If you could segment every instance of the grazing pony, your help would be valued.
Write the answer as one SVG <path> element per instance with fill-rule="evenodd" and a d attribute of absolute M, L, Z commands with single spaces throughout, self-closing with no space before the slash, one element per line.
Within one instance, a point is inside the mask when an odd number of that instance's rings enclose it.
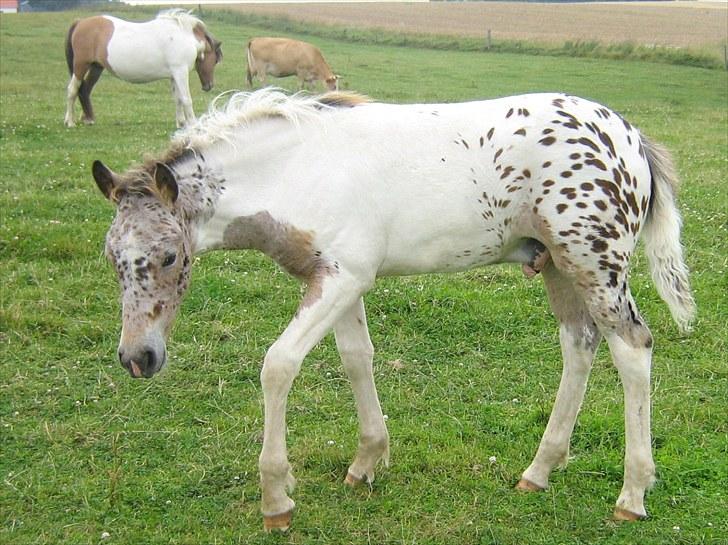
<path fill-rule="evenodd" d="M 119 78 L 132 83 L 145 83 L 166 78 L 171 78 L 172 93 L 176 101 L 176 122 L 178 128 L 195 119 L 189 87 L 188 74 L 194 64 L 204 91 L 208 91 L 213 87 L 215 66 L 222 58 L 221 42 L 217 41 L 207 30 L 203 22 L 186 11 L 178 9 L 161 11 L 154 20 L 141 23 L 129 22 L 109 15 L 88 17 L 74 22 L 67 33 L 66 46 L 66 56 L 69 72 L 71 77 L 67 89 L 67 107 L 64 124 L 69 127 L 74 126 L 74 104 L 77 96 L 83 109 L 83 122 L 91 125 L 95 120 L 90 95 L 104 68 Z"/>
<path fill-rule="evenodd" d="M 308 286 L 294 317 L 265 355 L 261 378 L 265 406 L 263 444 L 259 462 L 265 529 L 289 527 L 294 504 L 288 493 L 294 482 L 286 451 L 286 400 L 306 354 L 331 330 L 353 388 L 360 428 L 359 447 L 345 479 L 349 485 L 373 480 L 376 463 L 389 460 L 389 439 L 372 375 L 373 348 L 367 329 L 363 297 L 379 276 L 455 271 L 502 262 L 521 263 L 528 274 L 541 273 L 560 331 L 564 369 L 555 404 L 538 451 L 516 487 L 523 490 L 545 490 L 552 468 L 568 460 L 569 442 L 598 344 L 605 338 L 624 387 L 626 438 L 624 484 L 616 504 L 615 518 L 632 520 L 645 517 L 644 494 L 655 478 L 650 435 L 650 377 L 652 337 L 630 293 L 627 270 L 639 236 L 643 235 L 654 282 L 680 328 L 687 331 L 695 310 L 680 241 L 681 220 L 673 197 L 678 183 L 668 153 L 611 110 L 588 100 L 560 94 L 531 94 L 470 103 L 400 105 L 372 103 L 356 95 L 334 93 L 316 98 L 266 90 L 232 95 L 226 106 L 214 110 L 176 135 L 166 153 L 120 175 L 96 160 L 91 171 L 101 192 L 118 207 L 106 240 L 106 253 L 118 274 L 122 296 L 122 327 L 118 356 L 132 377 L 151 377 L 165 365 L 167 336 L 189 280 L 193 255 L 213 249 L 255 249 L 265 253 Z"/>

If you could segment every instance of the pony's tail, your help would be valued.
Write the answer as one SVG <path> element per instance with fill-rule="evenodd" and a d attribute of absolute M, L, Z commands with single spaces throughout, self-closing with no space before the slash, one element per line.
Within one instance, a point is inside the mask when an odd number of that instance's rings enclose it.
<path fill-rule="evenodd" d="M 73 22 L 69 29 L 67 33 L 65 44 L 65 51 L 69 74 L 72 75 L 73 73 L 74 56 L 72 42 L 72 36 L 75 29 L 79 21 L 78 20 Z"/>
<path fill-rule="evenodd" d="M 684 261 L 680 237 L 682 222 L 675 200 L 675 196 L 679 182 L 671 157 L 665 148 L 641 136 L 642 144 L 652 176 L 652 193 L 649 212 L 644 230 L 646 252 L 652 277 L 659 294 L 668 306 L 675 322 L 682 331 L 687 332 L 691 330 L 691 324 L 696 312 L 696 306 L 690 289 L 688 269 Z"/>
<path fill-rule="evenodd" d="M 251 42 L 249 42 L 246 51 L 247 59 L 247 63 L 246 76 L 249 87 L 252 87 L 253 83 L 251 70 L 252 56 L 250 49 Z"/>

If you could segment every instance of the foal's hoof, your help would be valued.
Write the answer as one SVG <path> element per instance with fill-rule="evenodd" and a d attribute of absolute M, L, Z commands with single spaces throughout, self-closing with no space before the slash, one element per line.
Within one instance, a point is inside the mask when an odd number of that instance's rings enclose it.
<path fill-rule="evenodd" d="M 625 521 L 632 522 L 641 520 L 645 520 L 648 518 L 647 515 L 643 515 L 632 512 L 622 508 L 616 507 L 613 514 L 613 519 L 616 521 Z"/>
<path fill-rule="evenodd" d="M 355 476 L 351 473 L 349 472 L 348 471 L 344 481 L 345 484 L 353 488 L 357 486 L 363 482 L 363 478 L 360 478 Z"/>
<path fill-rule="evenodd" d="M 517 490 L 529 492 L 540 492 L 546 489 L 538 485 L 527 479 L 523 478 L 518 481 L 515 487 Z"/>
<path fill-rule="evenodd" d="M 276 530 L 283 532 L 287 531 L 291 525 L 293 511 L 291 510 L 280 514 L 268 516 L 264 516 L 264 528 L 267 533 Z"/>

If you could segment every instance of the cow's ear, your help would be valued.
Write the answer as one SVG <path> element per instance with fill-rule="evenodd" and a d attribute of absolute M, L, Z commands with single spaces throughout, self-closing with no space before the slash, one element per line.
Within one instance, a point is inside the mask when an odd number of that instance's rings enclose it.
<path fill-rule="evenodd" d="M 170 205 L 174 204 L 177 199 L 179 190 L 175 175 L 169 167 L 165 163 L 158 162 L 156 165 L 154 175 L 154 179 L 156 187 L 162 199 L 166 204 Z"/>
<path fill-rule="evenodd" d="M 114 190 L 117 186 L 117 180 L 118 176 L 99 160 L 95 160 L 92 165 L 92 174 L 98 187 L 104 196 L 110 201 L 115 202 L 114 195 Z"/>

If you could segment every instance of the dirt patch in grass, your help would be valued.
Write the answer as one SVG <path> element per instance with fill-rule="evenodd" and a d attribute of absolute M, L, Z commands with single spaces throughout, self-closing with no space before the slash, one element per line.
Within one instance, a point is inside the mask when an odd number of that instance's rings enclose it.
<path fill-rule="evenodd" d="M 427 3 L 247 4 L 227 5 L 219 7 L 250 13 L 270 15 L 284 15 L 293 19 L 342 26 L 377 28 L 405 32 L 447 34 L 463 36 L 484 36 L 489 28 L 493 40 L 506 39 L 550 43 L 560 43 L 568 40 L 597 41 L 608 44 L 612 43 L 631 42 L 636 44 L 681 47 L 716 47 L 728 40 L 728 5 L 724 2 L 657 2 L 590 4 L 547 4 L 499 2 Z"/>

